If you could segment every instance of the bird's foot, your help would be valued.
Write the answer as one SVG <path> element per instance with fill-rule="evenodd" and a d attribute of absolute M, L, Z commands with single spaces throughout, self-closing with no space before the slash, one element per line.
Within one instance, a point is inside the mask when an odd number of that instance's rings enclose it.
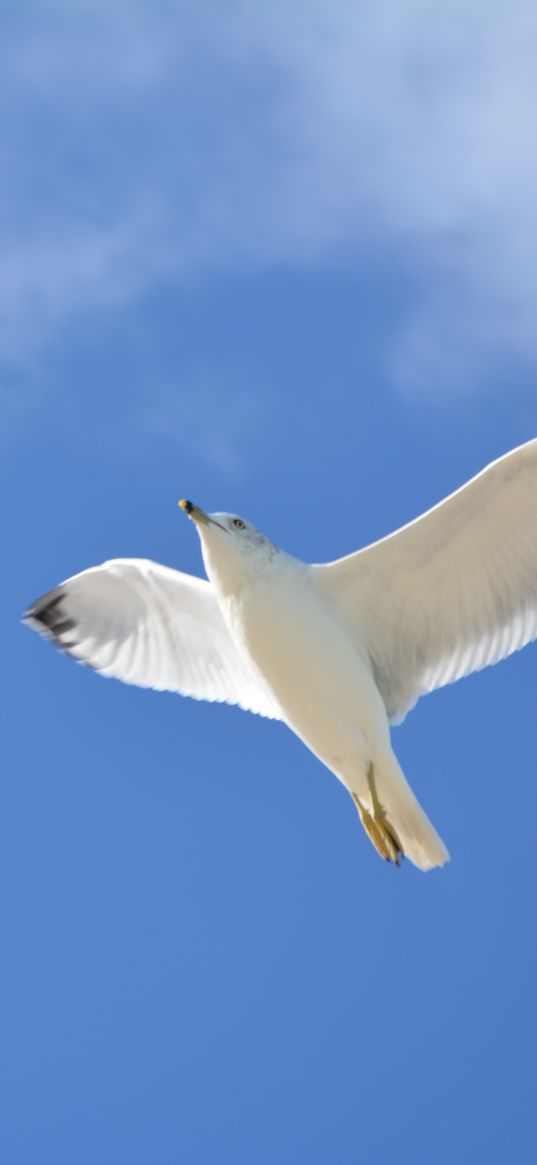
<path fill-rule="evenodd" d="M 367 776 L 368 785 L 371 797 L 372 813 L 368 810 L 355 793 L 352 794 L 358 810 L 362 824 L 373 844 L 382 858 L 399 866 L 404 855 L 402 847 L 394 827 L 387 819 L 385 811 L 378 798 L 374 776 L 373 766 L 371 763 Z"/>

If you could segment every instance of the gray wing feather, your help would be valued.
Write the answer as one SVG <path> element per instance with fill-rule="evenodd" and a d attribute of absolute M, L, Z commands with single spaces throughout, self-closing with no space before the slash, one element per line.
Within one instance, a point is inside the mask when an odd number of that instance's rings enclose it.
<path fill-rule="evenodd" d="M 279 719 L 281 714 L 235 645 L 223 620 L 215 594 L 209 582 L 145 560 L 118 558 L 74 576 L 37 600 L 25 615 L 26 622 L 73 656 L 104 674 L 140 686 L 173 691 L 199 699 L 231 703 L 264 716 Z"/>
<path fill-rule="evenodd" d="M 390 536 L 350 556 L 316 568 L 318 583 L 338 605 L 369 652 L 376 679 L 392 722 L 400 721 L 421 695 L 497 662 L 537 637 L 537 439 L 500 458 L 434 508 Z"/>

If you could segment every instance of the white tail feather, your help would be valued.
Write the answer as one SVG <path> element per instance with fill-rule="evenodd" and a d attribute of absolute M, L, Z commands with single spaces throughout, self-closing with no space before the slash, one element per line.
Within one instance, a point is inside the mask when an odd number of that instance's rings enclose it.
<path fill-rule="evenodd" d="M 388 820 L 394 826 L 405 856 L 423 871 L 444 865 L 450 858 L 449 852 L 414 795 L 393 752 L 383 755 L 381 762 L 374 761 L 374 771 L 377 793 Z"/>

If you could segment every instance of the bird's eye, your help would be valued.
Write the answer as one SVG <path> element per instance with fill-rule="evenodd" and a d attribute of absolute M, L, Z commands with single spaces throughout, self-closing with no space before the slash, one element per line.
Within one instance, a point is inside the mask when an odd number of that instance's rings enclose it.
<path fill-rule="evenodd" d="M 241 530 L 245 529 L 245 523 L 242 519 L 238 518 L 234 518 L 233 520 L 233 524 L 236 528 Z"/>

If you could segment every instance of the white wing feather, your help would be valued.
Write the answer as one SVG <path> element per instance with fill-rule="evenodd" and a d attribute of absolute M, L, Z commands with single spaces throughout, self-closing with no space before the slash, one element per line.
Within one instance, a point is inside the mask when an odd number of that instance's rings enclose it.
<path fill-rule="evenodd" d="M 392 721 L 399 723 L 420 696 L 508 656 L 537 637 L 537 439 L 500 458 L 434 508 L 390 536 L 348 557 L 314 568 L 320 586 L 336 601 L 358 637 L 366 644 L 380 690 Z"/>
<path fill-rule="evenodd" d="M 26 615 L 26 621 L 76 658 L 104 674 L 140 686 L 173 691 L 199 699 L 231 703 L 266 717 L 279 719 L 281 714 L 239 653 L 226 627 L 210 582 L 145 560 L 117 558 L 74 576 L 35 602 Z"/>

